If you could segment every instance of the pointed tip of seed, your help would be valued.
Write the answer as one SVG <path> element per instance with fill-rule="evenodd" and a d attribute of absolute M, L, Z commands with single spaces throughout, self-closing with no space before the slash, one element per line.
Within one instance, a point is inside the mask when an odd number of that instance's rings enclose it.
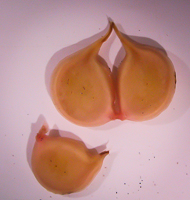
<path fill-rule="evenodd" d="M 103 156 L 103 158 L 109 154 L 109 151 L 104 151 L 100 153 L 100 156 Z"/>
<path fill-rule="evenodd" d="M 112 28 L 114 24 L 114 23 L 113 19 L 107 16 L 108 20 L 109 23 Z"/>
<path fill-rule="evenodd" d="M 113 28 L 113 23 L 109 21 L 110 24 L 108 25 L 110 25 L 108 30 L 104 37 L 102 38 L 102 42 L 105 42 L 107 40 L 111 33 Z"/>
<path fill-rule="evenodd" d="M 36 136 L 36 140 L 38 141 L 42 141 L 45 136 L 45 134 L 48 132 L 49 128 L 48 130 L 48 125 L 44 123 L 39 131 Z"/>

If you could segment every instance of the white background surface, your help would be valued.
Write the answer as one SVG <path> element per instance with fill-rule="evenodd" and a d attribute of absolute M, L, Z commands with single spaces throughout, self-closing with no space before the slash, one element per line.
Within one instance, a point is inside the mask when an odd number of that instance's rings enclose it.
<path fill-rule="evenodd" d="M 0 108 L 0 200 L 45 200 L 52 199 L 56 200 L 69 199 L 92 200 L 102 199 L 111 200 L 115 199 L 140 200 L 180 200 L 187 200 L 190 196 L 190 85 L 190 13 L 190 2 L 186 0 L 177 1 L 141 0 L 134 1 L 130 0 L 107 0 L 101 1 L 83 0 L 55 1 L 41 0 L 37 1 L 15 0 L 4 1 L 0 0 L 0 85 L 1 89 Z M 107 17 L 112 18 L 120 30 L 137 40 L 147 44 L 163 47 L 167 52 L 175 67 L 177 75 L 177 86 L 175 95 L 171 104 L 160 116 L 152 120 L 144 122 L 118 121 L 112 121 L 100 127 L 92 128 L 80 127 L 69 122 L 61 116 L 55 108 L 48 93 L 48 82 L 53 68 L 60 59 L 94 41 L 104 33 L 108 23 Z M 53 194 L 45 190 L 36 180 L 30 168 L 30 158 L 36 132 L 38 131 L 45 119 L 51 128 L 58 128 L 63 131 L 69 131 L 81 139 L 90 147 L 96 147 L 105 143 L 110 151 L 110 155 L 106 157 L 101 171 L 89 187 L 78 193 L 63 196 Z M 122 46 L 114 32 L 103 46 L 100 53 L 106 60 L 110 67 L 119 62 L 117 54 Z"/>

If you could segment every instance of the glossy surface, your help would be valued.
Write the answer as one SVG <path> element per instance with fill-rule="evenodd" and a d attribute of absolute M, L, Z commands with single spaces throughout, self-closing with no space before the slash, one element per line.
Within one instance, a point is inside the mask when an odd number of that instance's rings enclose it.
<path fill-rule="evenodd" d="M 108 31 L 105 36 L 102 37 L 92 44 L 81 50 L 67 57 L 61 61 L 55 69 L 52 76 L 51 85 L 51 92 L 54 103 L 56 107 L 60 112 L 64 116 L 71 121 L 79 125 L 86 126 L 97 126 L 109 122 L 113 115 L 114 93 L 113 83 L 110 70 L 106 64 L 102 60 L 98 55 L 99 50 L 103 42 L 105 42 L 111 33 L 112 29 L 112 26 L 110 26 Z"/>
<path fill-rule="evenodd" d="M 176 86 L 176 73 L 173 65 L 166 53 L 157 48 L 146 45 L 143 45 L 132 40 L 128 36 L 124 36 L 118 29 L 114 23 L 110 22 L 109 29 L 106 35 L 87 47 L 62 60 L 55 69 L 52 76 L 51 89 L 52 97 L 55 105 L 62 115 L 72 122 L 82 126 L 98 126 L 106 123 L 113 119 L 140 121 L 148 120 L 157 116 L 167 108 L 173 97 Z M 100 57 L 98 55 L 102 43 L 106 41 L 111 33 L 113 27 L 125 50 L 126 55 L 119 66 L 116 74 L 111 73 L 111 70 L 100 61 Z M 116 77 L 116 81 L 114 81 L 114 74 Z"/>
<path fill-rule="evenodd" d="M 171 101 L 175 92 L 176 84 L 176 73 L 173 65 L 171 61 L 166 54 L 161 50 L 147 45 L 143 45 L 132 40 L 128 36 L 124 36 L 117 28 L 114 24 L 114 29 L 122 44 L 127 54 L 118 68 L 117 85 L 121 119 L 126 119 L 136 121 L 142 121 L 154 118 L 167 108 Z"/>
<path fill-rule="evenodd" d="M 83 142 L 69 138 L 56 136 L 49 136 L 45 135 L 48 131 L 47 127 L 43 126 L 42 127 L 39 132 L 36 136 L 36 141 L 33 149 L 31 162 L 32 166 L 32 170 L 36 178 L 42 186 L 43 186 L 48 190 L 54 193 L 63 194 L 68 194 L 82 190 L 88 186 L 101 168 L 104 157 L 110 153 L 107 150 L 99 154 L 95 149 L 88 150 Z"/>

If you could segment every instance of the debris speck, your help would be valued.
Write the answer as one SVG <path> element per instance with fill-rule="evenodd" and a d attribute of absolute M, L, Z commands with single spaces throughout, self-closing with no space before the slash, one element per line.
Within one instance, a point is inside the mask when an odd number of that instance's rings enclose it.
<path fill-rule="evenodd" d="M 67 79 L 67 86 L 69 83 L 69 79 Z"/>

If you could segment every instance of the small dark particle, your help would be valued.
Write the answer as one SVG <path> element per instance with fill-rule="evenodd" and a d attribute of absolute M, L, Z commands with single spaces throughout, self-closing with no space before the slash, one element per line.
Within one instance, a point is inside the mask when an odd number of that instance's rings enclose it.
<path fill-rule="evenodd" d="M 139 30 L 140 32 L 140 29 Z"/>
<path fill-rule="evenodd" d="M 67 86 L 69 83 L 69 79 L 67 79 Z"/>
<path fill-rule="evenodd" d="M 142 188 L 142 186 L 139 187 Z"/>
<path fill-rule="evenodd" d="M 66 194 L 70 194 L 74 192 L 71 192 L 73 191 L 69 192 Z"/>
<path fill-rule="evenodd" d="M 11 156 L 14 157 L 14 155 Z"/>
<path fill-rule="evenodd" d="M 175 86 L 177 82 L 176 73 L 176 72 L 174 72 L 175 82 Z"/>
<path fill-rule="evenodd" d="M 155 156 L 154 157 L 155 159 Z"/>
<path fill-rule="evenodd" d="M 176 163 L 179 164 L 179 162 Z"/>
<path fill-rule="evenodd" d="M 85 87 L 83 86 L 84 91 L 85 89 Z"/>
<path fill-rule="evenodd" d="M 141 182 L 138 183 L 141 184 Z"/>
<path fill-rule="evenodd" d="M 49 197 L 52 198 L 52 196 Z"/>
<path fill-rule="evenodd" d="M 141 113 L 144 114 L 144 112 Z"/>
<path fill-rule="evenodd" d="M 127 193 L 128 195 L 130 194 L 128 193 Z"/>
<path fill-rule="evenodd" d="M 116 194 L 118 193 L 117 191 Z"/>
<path fill-rule="evenodd" d="M 144 101 L 144 99 L 141 100 Z"/>
<path fill-rule="evenodd" d="M 150 106 L 151 106 L 151 105 L 150 104 Z"/>
<path fill-rule="evenodd" d="M 63 172 L 66 173 L 66 171 Z"/>
<path fill-rule="evenodd" d="M 81 94 L 83 94 L 82 91 Z"/>
<path fill-rule="evenodd" d="M 139 151 L 139 156 L 141 154 Z"/>
<path fill-rule="evenodd" d="M 41 141 L 45 138 L 44 137 L 40 135 L 39 134 L 37 138 Z"/>
<path fill-rule="evenodd" d="M 52 160 L 49 161 L 52 162 Z"/>
<path fill-rule="evenodd" d="M 188 175 L 188 173 L 185 174 Z"/>
<path fill-rule="evenodd" d="M 149 160 L 150 162 L 150 159 Z"/>
<path fill-rule="evenodd" d="M 54 166 L 57 167 L 57 165 Z"/>
<path fill-rule="evenodd" d="M 126 185 L 126 183 L 123 184 Z"/>

